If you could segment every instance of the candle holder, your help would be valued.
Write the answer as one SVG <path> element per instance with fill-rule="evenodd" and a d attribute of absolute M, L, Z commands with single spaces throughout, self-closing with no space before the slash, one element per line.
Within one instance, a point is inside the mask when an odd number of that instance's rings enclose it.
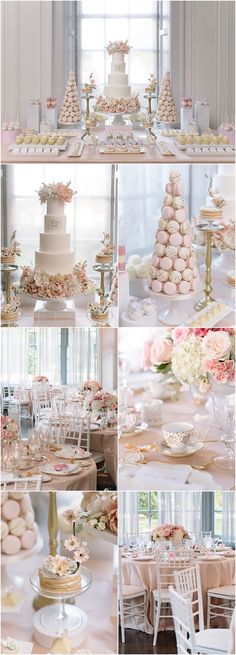
<path fill-rule="evenodd" d="M 206 266 L 205 279 L 204 294 L 203 298 L 198 301 L 195 305 L 196 311 L 199 311 L 208 305 L 214 300 L 211 295 L 212 289 L 211 283 L 212 281 L 212 274 L 211 270 L 212 264 L 212 235 L 216 232 L 224 230 L 224 226 L 221 224 L 216 224 L 215 222 L 211 224 L 209 223 L 201 223 L 196 226 L 198 230 L 206 234 L 206 249 L 205 262 Z"/>
<path fill-rule="evenodd" d="M 146 98 L 148 102 L 147 111 L 147 115 L 148 117 L 146 123 L 146 128 L 148 132 L 149 135 L 156 139 L 157 137 L 155 133 L 153 131 L 153 126 L 154 118 L 152 110 L 152 100 L 157 98 L 157 96 L 152 93 L 146 93 L 144 96 L 145 100 Z"/>
<path fill-rule="evenodd" d="M 105 273 L 107 273 L 111 274 L 113 271 L 113 264 L 96 264 L 93 266 L 93 270 L 100 273 L 100 288 L 103 296 L 105 296 Z"/>

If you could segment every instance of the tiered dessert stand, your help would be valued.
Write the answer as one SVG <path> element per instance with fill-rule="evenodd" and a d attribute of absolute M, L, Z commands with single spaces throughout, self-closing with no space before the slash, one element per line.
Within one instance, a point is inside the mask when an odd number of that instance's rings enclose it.
<path fill-rule="evenodd" d="M 1 559 L 1 592 L 2 598 L 7 592 L 12 593 L 21 591 L 24 587 L 25 583 L 25 579 L 19 575 L 9 574 L 7 567 L 13 564 L 19 563 L 23 560 L 27 558 L 33 557 L 41 551 L 43 545 L 43 541 L 41 536 L 39 534 L 37 541 L 31 549 L 27 550 L 22 550 L 18 553 L 14 555 L 8 555 L 2 554 Z M 2 612 L 9 612 L 9 608 L 5 608 L 2 602 Z M 11 612 L 14 612 L 14 606 L 11 607 Z M 20 563 L 19 568 L 20 570 Z"/>
<path fill-rule="evenodd" d="M 31 576 L 30 581 L 31 585 L 35 592 L 57 603 L 50 606 L 45 607 L 36 612 L 33 623 L 34 627 L 34 637 L 39 644 L 45 648 L 50 649 L 55 639 L 64 636 L 68 637 L 71 641 L 73 649 L 79 646 L 84 640 L 86 636 L 88 622 L 87 615 L 79 608 L 66 603 L 67 599 L 75 598 L 88 591 L 92 583 L 92 576 L 89 570 L 85 567 L 81 567 L 81 583 L 80 588 L 75 591 L 66 591 L 61 595 L 43 590 L 40 585 L 38 570 Z"/>

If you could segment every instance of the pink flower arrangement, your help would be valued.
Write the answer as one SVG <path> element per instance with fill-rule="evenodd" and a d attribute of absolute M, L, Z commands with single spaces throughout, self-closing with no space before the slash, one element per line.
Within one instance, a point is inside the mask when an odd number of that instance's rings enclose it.
<path fill-rule="evenodd" d="M 109 41 L 107 46 L 106 49 L 109 55 L 110 55 L 116 52 L 125 53 L 123 54 L 128 54 L 131 48 L 132 47 L 128 45 L 128 40 L 124 41 L 120 40 L 121 41 L 116 40 L 112 42 L 110 41 Z"/>
<path fill-rule="evenodd" d="M 166 332 L 165 335 L 145 343 L 143 361 L 144 369 L 155 367 L 157 373 L 168 373 L 170 370 L 178 382 L 190 384 L 198 384 L 203 381 L 209 384 L 210 381 L 209 376 L 221 383 L 233 382 L 235 372 L 234 353 L 234 330 L 231 328 L 214 328 L 210 329 L 198 328 L 179 327 Z"/>
<path fill-rule="evenodd" d="M 39 376 L 35 376 L 33 380 L 34 382 L 45 383 L 49 381 L 47 377 L 48 376 L 37 375 Z"/>
<path fill-rule="evenodd" d="M 102 385 L 96 380 L 87 380 L 89 381 L 85 381 L 82 385 L 82 390 L 87 392 L 88 391 L 95 393 L 101 390 L 102 390 Z"/>
<path fill-rule="evenodd" d="M 95 393 L 92 398 L 89 399 L 89 404 L 93 414 L 95 414 L 99 415 L 100 411 L 109 409 L 110 410 L 117 410 L 117 398 L 115 395 L 105 391 L 102 388 L 101 390 Z"/>
<path fill-rule="evenodd" d="M 76 192 L 69 188 L 71 183 L 71 180 L 66 184 L 61 183 L 63 182 L 47 184 L 43 183 L 41 188 L 39 189 L 38 194 L 41 205 L 42 204 L 46 203 L 48 199 L 53 198 L 57 198 L 62 200 L 65 202 L 71 202 L 73 196 Z"/>
<path fill-rule="evenodd" d="M 171 540 L 175 543 L 181 543 L 185 539 L 189 538 L 188 532 L 182 525 L 168 524 L 164 524 L 155 528 L 152 532 L 151 538 L 154 542 L 163 541 L 167 541 Z"/>
<path fill-rule="evenodd" d="M 44 271 L 40 271 L 37 267 L 34 269 L 28 266 L 22 267 L 22 272 L 20 280 L 19 292 L 27 293 L 42 298 L 57 298 L 72 297 L 78 293 L 80 286 L 77 276 L 72 273 L 61 275 L 63 274 L 50 275 Z"/>
<path fill-rule="evenodd" d="M 10 416 L 1 415 L 1 438 L 4 439 L 12 439 L 14 440 L 18 438 L 19 428 L 19 427 L 16 422 L 16 421 L 9 417 Z"/>

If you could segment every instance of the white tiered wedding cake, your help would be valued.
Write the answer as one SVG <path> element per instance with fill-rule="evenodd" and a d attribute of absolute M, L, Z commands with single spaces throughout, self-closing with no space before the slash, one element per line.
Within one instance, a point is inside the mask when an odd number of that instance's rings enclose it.
<path fill-rule="evenodd" d="M 222 208 L 223 210 L 223 218 L 226 222 L 235 220 L 235 166 L 232 164 L 218 164 L 218 174 L 214 175 L 211 186 L 211 193 L 214 195 L 208 195 L 207 200 L 207 206 L 217 206 L 217 201 L 218 203 L 221 197 L 225 202 Z"/>
<path fill-rule="evenodd" d="M 40 232 L 40 248 L 35 253 L 35 266 L 51 275 L 59 273 L 63 274 L 72 273 L 75 261 L 75 254 L 71 247 L 71 235 L 66 230 L 66 217 L 64 213 L 64 209 L 65 201 L 61 198 L 52 197 L 47 199 L 47 211 L 44 217 L 44 232 Z"/>
<path fill-rule="evenodd" d="M 138 111 L 140 108 L 140 102 L 138 94 L 132 96 L 131 87 L 128 82 L 128 75 L 125 71 L 125 66 L 124 55 L 129 53 L 131 48 L 128 44 L 128 41 L 110 41 L 108 44 L 106 49 L 108 53 L 112 57 L 110 73 L 108 75 L 108 83 L 104 89 L 104 96 L 99 96 L 96 101 L 96 110 L 111 113 L 122 113 Z"/>

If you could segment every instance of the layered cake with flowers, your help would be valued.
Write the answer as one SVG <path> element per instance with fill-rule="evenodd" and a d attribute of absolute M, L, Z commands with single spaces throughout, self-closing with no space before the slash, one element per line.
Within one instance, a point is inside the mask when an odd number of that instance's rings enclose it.
<path fill-rule="evenodd" d="M 76 523 L 74 519 L 72 525 L 73 529 L 73 533 L 69 538 L 64 541 L 65 548 L 73 553 L 73 559 L 70 557 L 65 557 L 58 554 L 55 556 L 49 555 L 43 562 L 39 570 L 39 574 L 40 586 L 42 590 L 50 592 L 60 595 L 64 593 L 75 591 L 81 587 L 81 564 L 87 562 L 89 558 L 89 554 L 87 542 L 82 542 L 75 534 L 75 527 Z"/>
<path fill-rule="evenodd" d="M 191 234 L 191 226 L 188 219 L 183 193 L 183 187 L 179 171 L 171 171 L 169 175 L 169 180 L 166 185 L 161 212 L 161 216 L 156 233 L 156 238 L 152 260 L 152 264 L 149 270 L 150 281 L 149 286 L 152 292 L 156 294 L 163 293 L 168 295 L 181 294 L 180 295 L 201 290 L 201 284 L 195 255 L 193 249 Z"/>
<path fill-rule="evenodd" d="M 111 70 L 108 76 L 108 83 L 105 87 L 104 94 L 97 97 L 95 111 L 100 111 L 110 113 L 132 113 L 138 111 L 140 108 L 140 102 L 138 94 L 132 95 L 131 92 L 131 87 L 128 83 L 128 75 L 125 71 L 125 65 L 124 56 L 128 54 L 131 48 L 127 41 L 109 41 L 106 50 L 112 59 L 111 64 Z"/>

